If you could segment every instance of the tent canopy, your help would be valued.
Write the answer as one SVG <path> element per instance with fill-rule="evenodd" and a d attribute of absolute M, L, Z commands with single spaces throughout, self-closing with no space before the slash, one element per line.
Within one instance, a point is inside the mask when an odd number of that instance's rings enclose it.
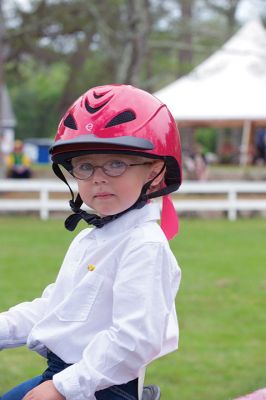
<path fill-rule="evenodd" d="M 153 94 L 168 106 L 179 125 L 200 126 L 210 125 L 215 126 L 242 126 L 246 122 L 257 125 L 266 126 L 266 108 L 265 104 L 266 94 L 266 31 L 260 21 L 254 20 L 247 23 L 227 42 L 216 52 L 197 67 L 190 73 Z"/>

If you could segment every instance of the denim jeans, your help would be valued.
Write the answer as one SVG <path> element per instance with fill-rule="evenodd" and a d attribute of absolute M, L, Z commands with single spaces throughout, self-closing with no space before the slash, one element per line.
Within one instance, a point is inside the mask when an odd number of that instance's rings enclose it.
<path fill-rule="evenodd" d="M 31 390 L 39 385 L 43 382 L 52 379 L 53 375 L 61 371 L 66 368 L 70 365 L 65 363 L 58 357 L 49 351 L 48 356 L 48 367 L 43 374 L 27 381 L 17 386 L 1 396 L 0 400 L 20 400 Z M 138 400 L 138 379 L 129 382 L 121 385 L 115 385 L 105 389 L 96 392 L 95 396 L 97 400 Z"/>

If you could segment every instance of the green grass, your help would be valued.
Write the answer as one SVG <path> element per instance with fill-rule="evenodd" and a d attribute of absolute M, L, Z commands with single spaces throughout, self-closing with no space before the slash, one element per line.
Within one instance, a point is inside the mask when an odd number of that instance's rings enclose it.
<path fill-rule="evenodd" d="M 178 351 L 156 361 L 148 367 L 146 382 L 160 384 L 164 400 L 228 400 L 265 386 L 265 359 L 266 317 L 265 313 L 266 285 L 266 258 L 265 243 L 266 219 L 244 220 L 232 222 L 225 220 L 181 220 L 181 234 L 170 244 L 182 268 L 183 276 L 181 287 L 176 301 L 180 327 L 180 347 Z M 0 311 L 17 303 L 37 296 L 46 285 L 54 279 L 65 252 L 74 235 L 64 230 L 62 221 L 54 220 L 43 222 L 33 218 L 7 218 L 2 217 L 0 235 L 1 250 L 0 255 Z M 24 348 L 1 351 L 0 376 L 0 388 L 1 392 L 43 370 L 45 363 L 40 357 Z"/>

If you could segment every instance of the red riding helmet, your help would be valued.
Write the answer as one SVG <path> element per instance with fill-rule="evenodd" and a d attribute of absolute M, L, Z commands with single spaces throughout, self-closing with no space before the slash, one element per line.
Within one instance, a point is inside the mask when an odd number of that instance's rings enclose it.
<path fill-rule="evenodd" d="M 166 168 L 165 181 L 166 187 L 163 191 L 151 197 L 156 197 L 177 190 L 181 183 L 181 148 L 179 134 L 175 121 L 166 106 L 153 96 L 145 91 L 128 85 L 106 85 L 90 89 L 75 101 L 66 113 L 60 122 L 54 143 L 50 150 L 53 163 L 63 165 L 67 170 L 71 170 L 71 159 L 76 156 L 89 153 L 123 153 L 139 155 L 151 158 L 165 159 Z"/>
<path fill-rule="evenodd" d="M 128 85 L 107 85 L 90 89 L 73 103 L 60 122 L 54 144 L 50 149 L 54 173 L 68 185 L 72 196 L 70 207 L 75 212 L 66 219 L 65 225 L 68 230 L 73 230 L 82 218 L 88 223 L 100 227 L 133 208 L 139 208 L 145 205 L 148 199 L 165 195 L 178 189 L 181 183 L 181 148 L 178 130 L 175 122 L 167 107 L 152 95 L 144 91 Z M 71 158 L 90 153 L 118 153 L 142 156 L 155 159 L 162 159 L 165 165 L 164 186 L 155 192 L 147 193 L 152 180 L 145 184 L 137 201 L 127 210 L 112 216 L 100 217 L 95 214 L 89 214 L 80 208 L 83 203 L 79 193 L 75 199 L 72 191 L 58 164 L 64 166 L 68 171 L 72 170 Z M 163 202 L 161 225 L 168 239 L 172 238 L 178 230 L 177 216 L 172 204 L 166 195 Z"/>

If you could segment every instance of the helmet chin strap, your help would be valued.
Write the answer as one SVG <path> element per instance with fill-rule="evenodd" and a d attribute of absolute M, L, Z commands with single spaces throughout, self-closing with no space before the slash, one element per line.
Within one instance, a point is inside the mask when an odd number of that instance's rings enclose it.
<path fill-rule="evenodd" d="M 57 164 L 53 163 L 52 167 L 54 172 L 68 187 L 70 191 L 72 199 L 69 202 L 71 209 L 74 213 L 69 216 L 65 221 L 65 226 L 67 230 L 71 231 L 75 230 L 78 223 L 82 220 L 86 221 L 89 225 L 93 225 L 98 228 L 101 228 L 108 223 L 116 219 L 125 213 L 133 209 L 139 209 L 143 207 L 148 201 L 149 197 L 146 193 L 148 189 L 156 177 L 161 174 L 165 167 L 165 164 L 157 175 L 151 180 L 146 183 L 143 187 L 139 197 L 133 205 L 127 209 L 117 214 L 103 217 L 93 213 L 89 213 L 81 209 L 83 202 L 79 194 L 77 196 L 75 200 L 74 194 L 71 188 L 59 166 Z"/>
<path fill-rule="evenodd" d="M 67 230 L 72 231 L 75 229 L 77 225 L 82 219 L 90 225 L 93 225 L 98 228 L 101 228 L 108 223 L 116 219 L 125 213 L 133 209 L 139 209 L 143 207 L 147 202 L 143 200 L 141 201 L 137 200 L 131 207 L 117 214 L 103 217 L 101 217 L 95 214 L 88 213 L 80 208 L 77 204 L 77 200 L 81 199 L 79 195 L 78 195 L 75 201 L 70 201 L 70 206 L 74 214 L 71 214 L 65 221 L 65 226 Z"/>
<path fill-rule="evenodd" d="M 72 190 L 60 168 L 57 164 L 53 164 L 52 167 L 54 172 L 68 187 L 70 191 L 72 199 L 69 202 L 71 208 L 74 213 L 69 216 L 65 221 L 65 226 L 67 230 L 72 231 L 76 228 L 77 225 L 82 219 L 90 225 L 93 225 L 98 228 L 101 228 L 108 223 L 115 220 L 127 212 L 134 209 L 140 209 L 147 203 L 149 199 L 154 198 L 159 196 L 163 196 L 163 204 L 162 211 L 161 226 L 168 240 L 172 239 L 178 231 L 178 219 L 171 199 L 168 194 L 173 190 L 169 187 L 165 187 L 157 191 L 146 194 L 153 181 L 165 170 L 165 163 L 157 175 L 146 183 L 143 187 L 139 197 L 133 205 L 127 209 L 117 214 L 103 217 L 101 217 L 96 214 L 87 212 L 81 209 L 83 202 L 79 194 L 74 199 L 74 194 Z"/>

